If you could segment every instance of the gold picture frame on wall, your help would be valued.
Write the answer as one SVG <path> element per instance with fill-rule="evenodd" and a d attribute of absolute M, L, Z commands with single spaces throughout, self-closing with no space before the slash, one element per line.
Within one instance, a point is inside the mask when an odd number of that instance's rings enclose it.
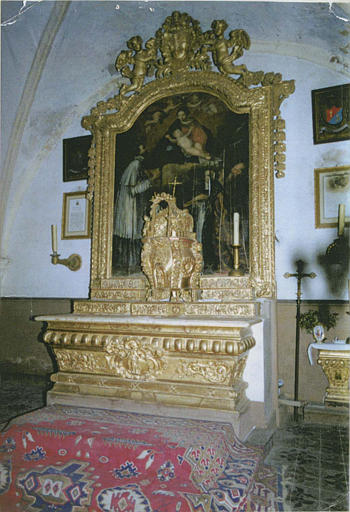
<path fill-rule="evenodd" d="M 78 192 L 63 193 L 62 227 L 61 232 L 61 239 L 77 239 L 90 238 L 91 225 L 90 218 L 90 202 L 87 196 L 87 191 L 82 192 L 78 191 Z"/>
<path fill-rule="evenodd" d="M 315 197 L 315 228 L 334 228 L 338 226 L 338 210 L 339 204 L 345 204 L 346 209 L 345 216 L 345 225 L 350 226 L 350 165 L 345 166 L 340 166 L 325 168 L 316 168 L 314 171 Z"/>
<path fill-rule="evenodd" d="M 249 259 L 245 267 L 243 276 L 230 277 L 230 269 L 217 267 L 212 274 L 203 274 L 201 287 L 207 289 L 205 297 L 215 300 L 247 299 L 253 297 L 274 297 L 276 292 L 274 260 L 274 176 L 283 178 L 285 169 L 285 124 L 280 111 L 281 102 L 294 91 L 294 80 L 284 81 L 279 73 L 249 72 L 245 65 L 235 66 L 231 58 L 230 63 L 218 52 L 227 24 L 222 20 L 214 20 L 210 31 L 202 32 L 200 25 L 187 14 L 176 12 L 167 18 L 155 36 L 144 43 L 140 36 L 135 36 L 126 43 L 129 50 L 122 51 L 116 59 L 116 67 L 131 83 L 122 85 L 118 94 L 106 101 L 100 101 L 82 121 L 82 127 L 91 131 L 93 138 L 89 158 L 89 193 L 94 205 L 90 295 L 92 299 L 121 300 L 145 300 L 147 288 L 146 277 L 141 273 L 115 272 L 114 241 L 118 216 L 116 207 L 122 174 L 133 161 L 139 146 L 144 143 L 148 123 L 152 137 L 165 121 L 163 140 L 168 134 L 172 139 L 175 119 L 179 119 L 178 100 L 195 106 L 198 99 L 209 109 L 211 96 L 215 110 L 220 104 L 232 117 L 246 119 L 246 145 L 247 200 L 246 211 L 247 221 L 246 230 Z M 237 29 L 231 33 L 227 46 L 235 44 L 241 47 L 241 53 L 250 46 L 249 35 Z M 205 148 L 224 162 L 233 156 L 225 147 L 210 149 L 209 145 Z M 198 124 L 214 130 L 215 123 L 206 121 L 193 106 L 192 116 Z M 161 177 L 164 185 L 164 166 L 155 161 L 146 167 L 151 180 L 160 177 L 150 171 L 161 168 Z M 130 135 L 139 123 L 142 137 L 138 144 L 126 151 L 130 140 L 137 141 Z M 228 137 L 235 127 L 225 122 L 223 126 Z M 183 181 L 183 177 L 174 175 L 165 184 L 176 181 Z M 185 126 L 189 121 L 188 110 L 181 122 Z M 144 84 L 145 76 L 151 77 L 153 72 L 155 78 Z M 213 144 L 221 142 L 218 133 Z M 174 119 L 168 114 L 173 107 Z M 169 155 L 165 144 L 164 154 Z M 182 206 L 186 208 L 188 202 L 184 201 Z M 230 204 L 226 209 L 234 211 Z M 219 71 L 212 70 L 213 64 Z M 146 145 L 152 146 L 151 139 Z M 224 172 L 229 172 L 228 164 Z"/>

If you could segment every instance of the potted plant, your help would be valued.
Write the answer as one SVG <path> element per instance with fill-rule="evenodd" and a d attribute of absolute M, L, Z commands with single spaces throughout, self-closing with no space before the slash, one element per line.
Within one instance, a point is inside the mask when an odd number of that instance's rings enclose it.
<path fill-rule="evenodd" d="M 300 328 L 304 329 L 308 333 L 312 334 L 316 342 L 321 342 L 325 340 L 325 332 L 336 325 L 338 313 L 332 313 L 327 309 L 321 309 L 319 310 L 310 310 L 300 315 Z"/>

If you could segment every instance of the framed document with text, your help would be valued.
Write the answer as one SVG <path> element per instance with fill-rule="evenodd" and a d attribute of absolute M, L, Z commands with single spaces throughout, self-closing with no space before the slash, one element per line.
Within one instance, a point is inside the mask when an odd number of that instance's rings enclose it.
<path fill-rule="evenodd" d="M 87 198 L 87 192 L 71 192 L 69 193 L 64 193 L 63 200 L 62 227 L 62 239 L 73 239 L 90 238 L 90 202 Z"/>
<path fill-rule="evenodd" d="M 315 187 L 315 224 L 316 228 L 333 228 L 338 226 L 338 209 L 340 204 L 346 205 L 345 216 L 345 224 L 347 227 L 350 223 L 350 213 L 349 209 L 350 201 L 350 166 L 338 166 L 336 167 L 315 169 L 314 173 Z"/>

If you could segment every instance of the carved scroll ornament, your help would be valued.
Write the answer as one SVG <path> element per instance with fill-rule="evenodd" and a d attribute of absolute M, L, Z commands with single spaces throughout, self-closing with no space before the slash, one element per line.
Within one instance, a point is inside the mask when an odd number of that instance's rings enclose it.
<path fill-rule="evenodd" d="M 130 83 L 125 83 L 120 87 L 119 94 L 104 102 L 100 102 L 83 121 L 83 127 L 89 128 L 92 121 L 109 110 L 119 110 L 124 102 L 130 97 L 130 93 L 139 93 L 145 85 L 146 78 L 162 79 L 177 76 L 189 71 L 211 71 L 215 67 L 219 73 L 227 77 L 235 74 L 234 82 L 244 89 L 248 89 L 252 86 L 273 86 L 273 110 L 275 123 L 274 134 L 274 161 L 276 177 L 283 177 L 285 169 L 285 145 L 284 122 L 280 116 L 280 105 L 294 90 L 294 81 L 283 82 L 281 73 L 258 71 L 249 71 L 245 64 L 236 64 L 236 60 L 242 57 L 245 50 L 250 50 L 250 38 L 246 31 L 242 29 L 231 30 L 226 38 L 225 33 L 229 24 L 224 20 L 214 20 L 211 25 L 211 30 L 203 32 L 198 21 L 193 19 L 190 15 L 175 10 L 164 22 L 154 35 L 144 43 L 142 37 L 138 35 L 131 37 L 126 44 L 128 49 L 120 52 L 116 59 L 115 67 Z"/>
<path fill-rule="evenodd" d="M 228 26 L 225 20 L 214 20 L 211 25 L 211 30 L 202 33 L 199 23 L 186 13 L 175 11 L 167 17 L 161 28 L 156 32 L 155 37 L 150 38 L 142 48 L 143 42 L 141 36 L 134 36 L 127 43 L 128 50 L 123 50 L 118 56 L 115 64 L 118 71 L 132 83 L 128 86 L 124 84 L 120 90 L 120 95 L 124 96 L 127 92 L 139 92 L 147 76 L 159 78 L 167 77 L 176 73 L 192 70 L 212 70 L 210 55 L 215 66 L 219 72 L 225 75 L 237 74 L 243 86 L 247 87 L 261 83 L 264 77 L 264 71 L 249 72 L 244 64 L 236 65 L 235 61 L 243 55 L 243 51 L 250 48 L 250 37 L 243 29 L 237 29 L 229 32 L 229 37 L 225 39 L 225 32 Z"/>

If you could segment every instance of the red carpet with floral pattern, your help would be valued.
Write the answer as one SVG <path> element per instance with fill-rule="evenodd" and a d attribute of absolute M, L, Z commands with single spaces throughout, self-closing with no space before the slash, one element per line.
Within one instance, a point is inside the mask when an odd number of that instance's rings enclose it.
<path fill-rule="evenodd" d="M 231 425 L 223 423 L 64 406 L 50 406 L 17 418 L 0 434 L 0 512 L 30 511 L 61 512 L 120 512 L 261 511 L 282 510 L 282 500 L 279 494 L 278 474 L 262 464 L 262 452 L 244 445 L 236 437 Z"/>

